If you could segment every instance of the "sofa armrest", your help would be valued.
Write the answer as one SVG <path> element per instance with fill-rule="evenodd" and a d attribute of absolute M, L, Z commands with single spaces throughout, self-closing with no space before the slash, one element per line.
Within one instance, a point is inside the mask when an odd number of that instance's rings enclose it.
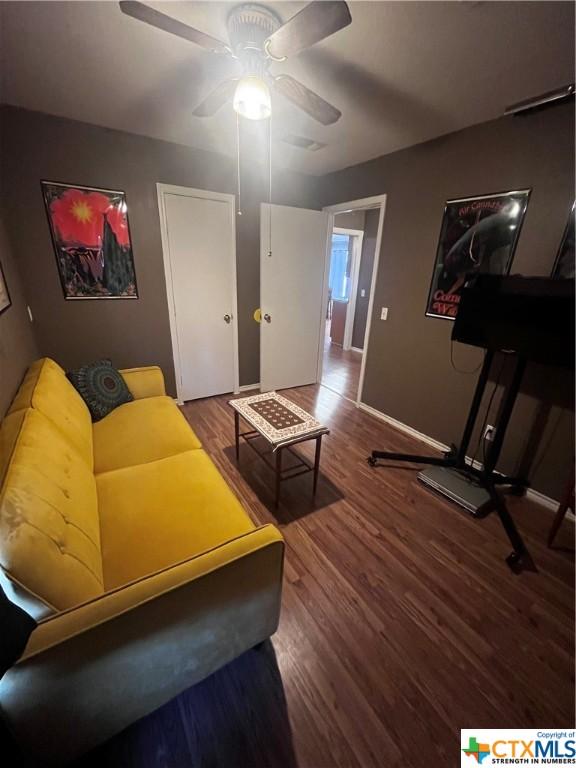
<path fill-rule="evenodd" d="M 273 525 L 265 525 L 178 564 L 137 580 L 78 606 L 44 619 L 32 634 L 21 657 L 21 662 L 56 645 L 69 640 L 77 635 L 125 613 L 136 609 L 151 600 L 159 601 L 165 593 L 208 575 L 216 570 L 224 567 L 243 557 L 249 556 L 258 549 L 275 544 L 283 548 L 283 538 Z"/>
<path fill-rule="evenodd" d="M 23 656 L 0 683 L 0 710 L 22 744 L 49 763 L 69 761 L 153 710 L 275 632 L 279 617 L 284 545 L 281 535 L 271 524 L 253 530 L 214 549 L 42 621 L 30 637 Z"/>
<path fill-rule="evenodd" d="M 131 393 L 136 400 L 151 397 L 162 396 L 166 394 L 163 374 L 161 368 L 157 366 L 143 367 L 119 370 Z"/>

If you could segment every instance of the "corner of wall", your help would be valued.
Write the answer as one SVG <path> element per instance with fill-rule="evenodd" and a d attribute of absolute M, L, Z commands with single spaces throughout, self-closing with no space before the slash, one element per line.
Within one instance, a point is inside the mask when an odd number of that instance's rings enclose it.
<path fill-rule="evenodd" d="M 21 281 L 0 211 L 0 262 L 11 301 L 11 305 L 0 314 L 0 419 L 2 418 L 14 396 L 28 366 L 38 355 L 38 350 L 33 325 L 29 317 Z"/>

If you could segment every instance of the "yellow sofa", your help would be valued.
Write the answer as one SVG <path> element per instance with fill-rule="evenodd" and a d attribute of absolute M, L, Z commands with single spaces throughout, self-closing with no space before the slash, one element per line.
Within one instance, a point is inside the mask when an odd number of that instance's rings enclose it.
<path fill-rule="evenodd" d="M 63 764 L 159 706 L 276 631 L 279 617 L 284 544 L 273 525 L 255 526 L 232 493 L 171 398 L 166 397 L 161 369 L 152 367 L 121 371 L 135 399 L 93 425 L 86 405 L 55 362 L 45 358 L 32 365 L 0 429 L 0 579 L 6 594 L 39 621 L 20 660 L 0 681 L 0 711 L 19 741 L 46 763 Z"/>

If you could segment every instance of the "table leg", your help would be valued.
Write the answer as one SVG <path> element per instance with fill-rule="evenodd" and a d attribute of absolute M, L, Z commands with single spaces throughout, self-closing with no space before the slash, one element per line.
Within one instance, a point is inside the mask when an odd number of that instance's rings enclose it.
<path fill-rule="evenodd" d="M 238 411 L 234 411 L 235 423 L 235 442 L 236 460 L 239 464 L 240 452 L 240 416 Z"/>
<path fill-rule="evenodd" d="M 320 461 L 322 434 L 316 438 L 315 462 L 314 464 L 313 487 L 313 496 L 317 495 L 316 494 L 320 462 Z"/>
<path fill-rule="evenodd" d="M 281 481 L 282 463 L 282 448 L 278 448 L 276 452 L 276 467 L 275 490 L 275 507 L 277 508 L 279 504 L 280 494 Z"/>

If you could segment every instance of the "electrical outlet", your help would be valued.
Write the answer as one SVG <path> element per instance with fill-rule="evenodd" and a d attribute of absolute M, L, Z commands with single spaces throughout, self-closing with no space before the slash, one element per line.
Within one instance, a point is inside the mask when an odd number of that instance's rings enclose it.
<path fill-rule="evenodd" d="M 492 425 L 486 425 L 484 432 L 484 440 L 490 442 L 494 440 L 495 434 L 495 427 Z"/>
<path fill-rule="evenodd" d="M 365 289 L 361 289 L 361 290 L 360 294 L 361 298 L 365 298 L 366 294 L 366 293 Z"/>
<path fill-rule="evenodd" d="M 383 320 L 387 320 L 388 312 L 388 308 L 386 307 L 382 307 L 381 310 L 381 314 L 380 319 Z"/>

